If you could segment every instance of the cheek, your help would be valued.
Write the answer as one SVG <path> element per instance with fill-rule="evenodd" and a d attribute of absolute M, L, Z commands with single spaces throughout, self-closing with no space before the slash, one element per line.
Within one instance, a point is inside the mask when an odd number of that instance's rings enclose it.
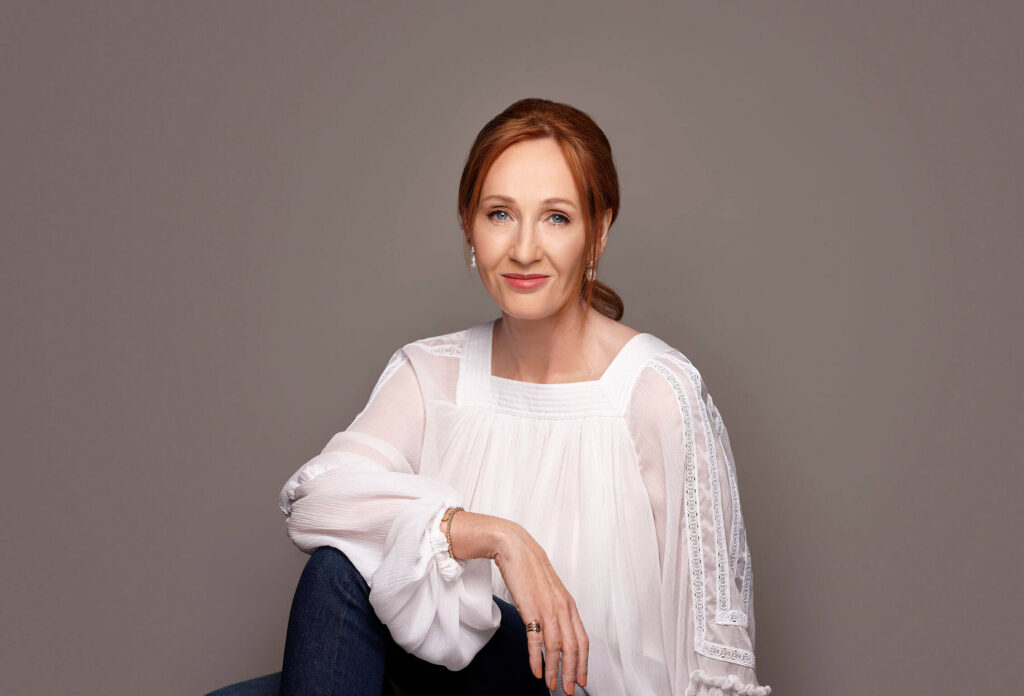
<path fill-rule="evenodd" d="M 495 244 L 485 241 L 474 245 L 478 264 L 486 268 L 491 268 L 500 260 L 501 252 L 499 248 Z"/>
<path fill-rule="evenodd" d="M 583 262 L 584 241 L 580 240 L 565 241 L 556 248 L 552 248 L 551 258 L 559 270 L 564 275 L 571 275 L 576 271 Z"/>
<path fill-rule="evenodd" d="M 469 237 L 469 242 L 473 247 L 478 264 L 486 259 L 492 254 L 486 236 L 474 230 Z"/>

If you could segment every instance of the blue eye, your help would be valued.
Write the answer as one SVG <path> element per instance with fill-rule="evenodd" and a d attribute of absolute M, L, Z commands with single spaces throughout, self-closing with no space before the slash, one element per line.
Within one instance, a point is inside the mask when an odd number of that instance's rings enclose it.
<path fill-rule="evenodd" d="M 505 222 L 510 220 L 508 212 L 502 209 L 495 209 L 486 214 L 486 217 L 491 220 L 497 222 Z M 560 213 L 553 213 L 550 217 L 555 226 L 568 226 L 572 221 L 566 216 Z"/>

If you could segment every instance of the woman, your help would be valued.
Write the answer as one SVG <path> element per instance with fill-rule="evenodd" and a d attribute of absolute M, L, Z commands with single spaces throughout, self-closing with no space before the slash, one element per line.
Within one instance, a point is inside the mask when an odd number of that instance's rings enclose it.
<path fill-rule="evenodd" d="M 623 302 L 595 276 L 619 207 L 618 185 L 609 142 L 589 116 L 569 106 L 535 98 L 514 103 L 485 126 L 472 147 L 460 183 L 458 209 L 470 259 L 502 317 L 452 333 L 416 340 L 395 351 L 356 419 L 289 479 L 280 494 L 290 537 L 310 557 L 296 591 L 287 632 L 282 693 L 380 694 L 389 680 L 405 693 L 527 694 L 582 693 L 594 696 L 771 693 L 755 676 L 751 567 L 728 433 L 698 371 L 683 354 L 656 337 L 622 325 Z"/>

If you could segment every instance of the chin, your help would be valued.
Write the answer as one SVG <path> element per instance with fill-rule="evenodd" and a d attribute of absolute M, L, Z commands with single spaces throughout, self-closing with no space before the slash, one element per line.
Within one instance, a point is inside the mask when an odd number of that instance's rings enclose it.
<path fill-rule="evenodd" d="M 541 293 L 519 293 L 504 287 L 504 279 L 497 277 L 496 284 L 486 289 L 503 314 L 515 319 L 526 320 L 538 320 L 554 316 L 558 311 L 567 298 L 557 298 L 550 287 Z"/>
<path fill-rule="evenodd" d="M 530 300 L 523 300 L 515 297 L 512 301 L 503 303 L 499 306 L 504 314 L 516 319 L 525 320 L 536 320 L 543 319 L 554 316 L 557 312 L 560 306 L 556 303 L 542 300 L 539 297 L 535 302 L 532 297 Z"/>

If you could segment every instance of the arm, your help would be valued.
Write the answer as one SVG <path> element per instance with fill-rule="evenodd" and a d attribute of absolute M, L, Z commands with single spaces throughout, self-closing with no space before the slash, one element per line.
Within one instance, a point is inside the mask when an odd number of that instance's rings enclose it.
<path fill-rule="evenodd" d="M 550 690 L 556 690 L 557 675 L 561 667 L 562 689 L 571 696 L 575 691 L 574 683 L 586 687 L 589 655 L 589 640 L 574 599 L 559 578 L 543 548 L 521 525 L 501 517 L 459 510 L 451 519 L 440 523 L 441 532 L 447 535 L 449 524 L 453 551 L 456 559 L 488 558 L 494 560 L 524 622 L 536 619 L 542 623 L 542 632 L 527 631 L 527 644 L 532 674 L 539 679 L 543 677 Z M 547 674 L 541 673 L 546 662 Z"/>
<path fill-rule="evenodd" d="M 308 554 L 324 544 L 344 551 L 370 586 L 370 602 L 381 621 L 387 625 L 395 642 L 407 651 L 423 659 L 456 670 L 466 666 L 497 630 L 501 614 L 492 597 L 490 560 L 484 558 L 456 561 L 447 555 L 447 541 L 438 524 L 446 507 L 460 504 L 459 495 L 448 483 L 418 474 L 425 419 L 423 398 L 417 375 L 403 348 L 393 354 L 366 404 L 347 429 L 334 435 L 320 454 L 309 460 L 290 477 L 280 492 L 280 506 L 286 517 L 287 532 L 293 543 Z"/>
<path fill-rule="evenodd" d="M 658 536 L 661 577 L 662 631 L 673 694 L 691 696 L 713 694 L 767 696 L 772 688 L 759 685 L 755 671 L 751 563 L 740 504 L 735 467 L 725 426 L 698 371 L 679 351 L 672 351 L 654 359 L 638 378 L 630 404 L 629 423 L 634 436 L 643 479 L 649 493 Z"/>

